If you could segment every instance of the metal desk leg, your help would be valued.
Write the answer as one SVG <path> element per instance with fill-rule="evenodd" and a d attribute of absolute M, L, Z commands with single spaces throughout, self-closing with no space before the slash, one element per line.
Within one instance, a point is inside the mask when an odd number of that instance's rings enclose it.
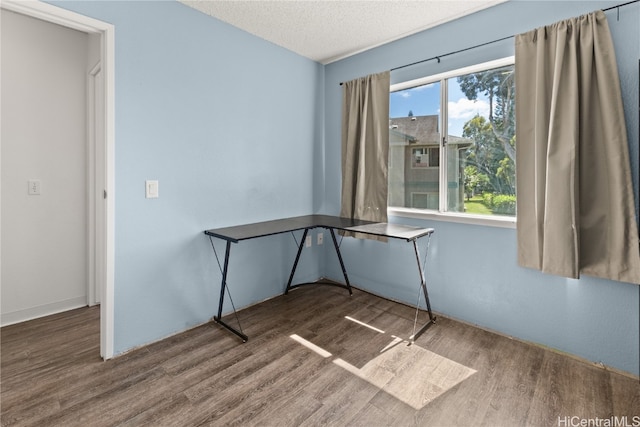
<path fill-rule="evenodd" d="M 413 240 L 413 244 L 417 262 L 421 281 L 420 286 L 424 295 L 430 321 L 423 325 L 416 333 L 415 329 L 417 321 L 417 317 L 419 308 L 419 295 L 420 289 L 418 292 L 418 300 L 416 308 L 416 316 L 414 322 L 414 332 L 410 339 L 412 344 L 418 336 L 419 337 L 430 325 L 435 323 L 436 319 L 432 312 L 426 284 L 425 275 L 422 266 L 420 262 L 420 256 L 418 247 L 417 240 Z"/>
<path fill-rule="evenodd" d="M 306 283 L 300 283 L 292 286 L 293 279 L 305 242 L 309 230 L 307 227 L 304 232 L 298 248 L 297 254 L 294 262 L 286 288 L 284 294 L 286 295 L 291 289 L 307 285 L 322 284 L 334 286 L 347 289 L 351 296 L 353 293 L 348 278 L 344 264 L 333 228 L 326 228 L 331 232 L 332 239 L 342 270 L 345 280 L 345 284 L 343 284 L 321 278 L 319 281 Z"/>
<path fill-rule="evenodd" d="M 331 232 L 332 239 L 341 267 L 345 281 L 346 286 L 351 296 L 353 294 L 347 274 L 345 266 L 341 255 L 335 234 L 334 230 L 333 228 L 329 228 L 330 234 Z"/>
<path fill-rule="evenodd" d="M 223 269 L 221 286 L 219 304 L 217 316 L 214 317 L 215 322 L 221 325 L 235 334 L 239 337 L 245 342 L 248 340 L 248 336 L 239 331 L 227 324 L 221 320 L 224 301 L 225 292 L 227 285 L 226 281 L 228 272 L 228 267 L 231 242 L 227 240 L 226 247 L 224 265 Z M 234 312 L 235 314 L 235 307 Z"/>
<path fill-rule="evenodd" d="M 292 287 L 292 283 L 293 279 L 300 257 L 301 253 L 303 249 L 308 232 L 309 228 L 305 228 L 302 238 L 300 242 L 295 260 L 293 265 L 287 285 L 284 293 L 287 294 Z"/>

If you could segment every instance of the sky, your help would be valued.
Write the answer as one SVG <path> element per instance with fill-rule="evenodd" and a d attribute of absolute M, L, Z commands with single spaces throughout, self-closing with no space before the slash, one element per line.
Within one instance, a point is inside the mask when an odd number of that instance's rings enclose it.
<path fill-rule="evenodd" d="M 400 91 L 391 93 L 390 98 L 390 118 L 405 117 L 412 111 L 414 116 L 431 115 L 440 115 L 440 82 L 434 83 Z M 449 80 L 448 112 L 449 116 L 449 135 L 462 136 L 462 128 L 465 123 L 477 114 L 488 118 L 489 106 L 486 97 L 479 95 L 477 101 L 469 101 L 460 89 L 457 80 L 454 78 Z"/>

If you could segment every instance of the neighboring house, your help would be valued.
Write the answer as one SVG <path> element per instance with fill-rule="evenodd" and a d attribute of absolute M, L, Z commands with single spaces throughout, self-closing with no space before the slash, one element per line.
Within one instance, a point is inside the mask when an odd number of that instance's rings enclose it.
<path fill-rule="evenodd" d="M 413 116 L 389 119 L 389 206 L 439 210 L 439 189 L 440 145 L 439 118 L 436 114 L 427 116 Z M 464 211 L 464 151 L 473 144 L 472 140 L 455 136 L 448 135 L 446 139 L 448 150 L 447 160 L 449 201 L 449 210 Z"/>

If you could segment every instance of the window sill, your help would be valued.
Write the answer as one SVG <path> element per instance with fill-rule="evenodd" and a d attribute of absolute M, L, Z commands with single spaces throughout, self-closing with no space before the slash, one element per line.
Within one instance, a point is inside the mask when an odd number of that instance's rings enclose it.
<path fill-rule="evenodd" d="M 487 226 L 503 228 L 516 228 L 516 218 L 507 216 L 493 216 L 477 215 L 454 213 L 449 212 L 445 213 L 408 208 L 394 207 L 388 207 L 387 211 L 389 216 L 394 216 L 418 219 L 442 221 Z"/>

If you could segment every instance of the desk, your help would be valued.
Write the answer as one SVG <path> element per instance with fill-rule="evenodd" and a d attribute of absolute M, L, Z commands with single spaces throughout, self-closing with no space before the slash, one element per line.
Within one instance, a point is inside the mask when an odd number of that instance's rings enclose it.
<path fill-rule="evenodd" d="M 241 338 L 245 343 L 249 336 L 225 323 L 222 319 L 222 313 L 227 282 L 229 258 L 232 243 L 238 243 L 242 241 L 267 236 L 304 230 L 284 293 L 287 294 L 291 289 L 312 283 L 293 284 L 293 279 L 304 245 L 309 230 L 316 228 L 324 228 L 329 231 L 343 274 L 345 283 L 325 282 L 329 284 L 344 287 L 352 295 L 352 290 L 336 236 L 335 231 L 342 231 L 355 232 L 412 242 L 418 266 L 420 277 L 420 289 L 424 296 L 430 320 L 416 332 L 414 323 L 414 331 L 410 338 L 412 342 L 431 324 L 436 320 L 431 309 L 423 266 L 420 259 L 420 254 L 417 242 L 421 237 L 430 238 L 434 231 L 432 228 L 422 228 L 410 226 L 353 219 L 324 215 L 309 215 L 207 230 L 203 232 L 209 237 L 215 254 L 214 238 L 226 241 L 226 246 L 223 267 L 221 267 L 222 278 L 217 316 L 213 316 L 215 321 Z M 419 296 L 416 311 L 419 305 Z"/>

